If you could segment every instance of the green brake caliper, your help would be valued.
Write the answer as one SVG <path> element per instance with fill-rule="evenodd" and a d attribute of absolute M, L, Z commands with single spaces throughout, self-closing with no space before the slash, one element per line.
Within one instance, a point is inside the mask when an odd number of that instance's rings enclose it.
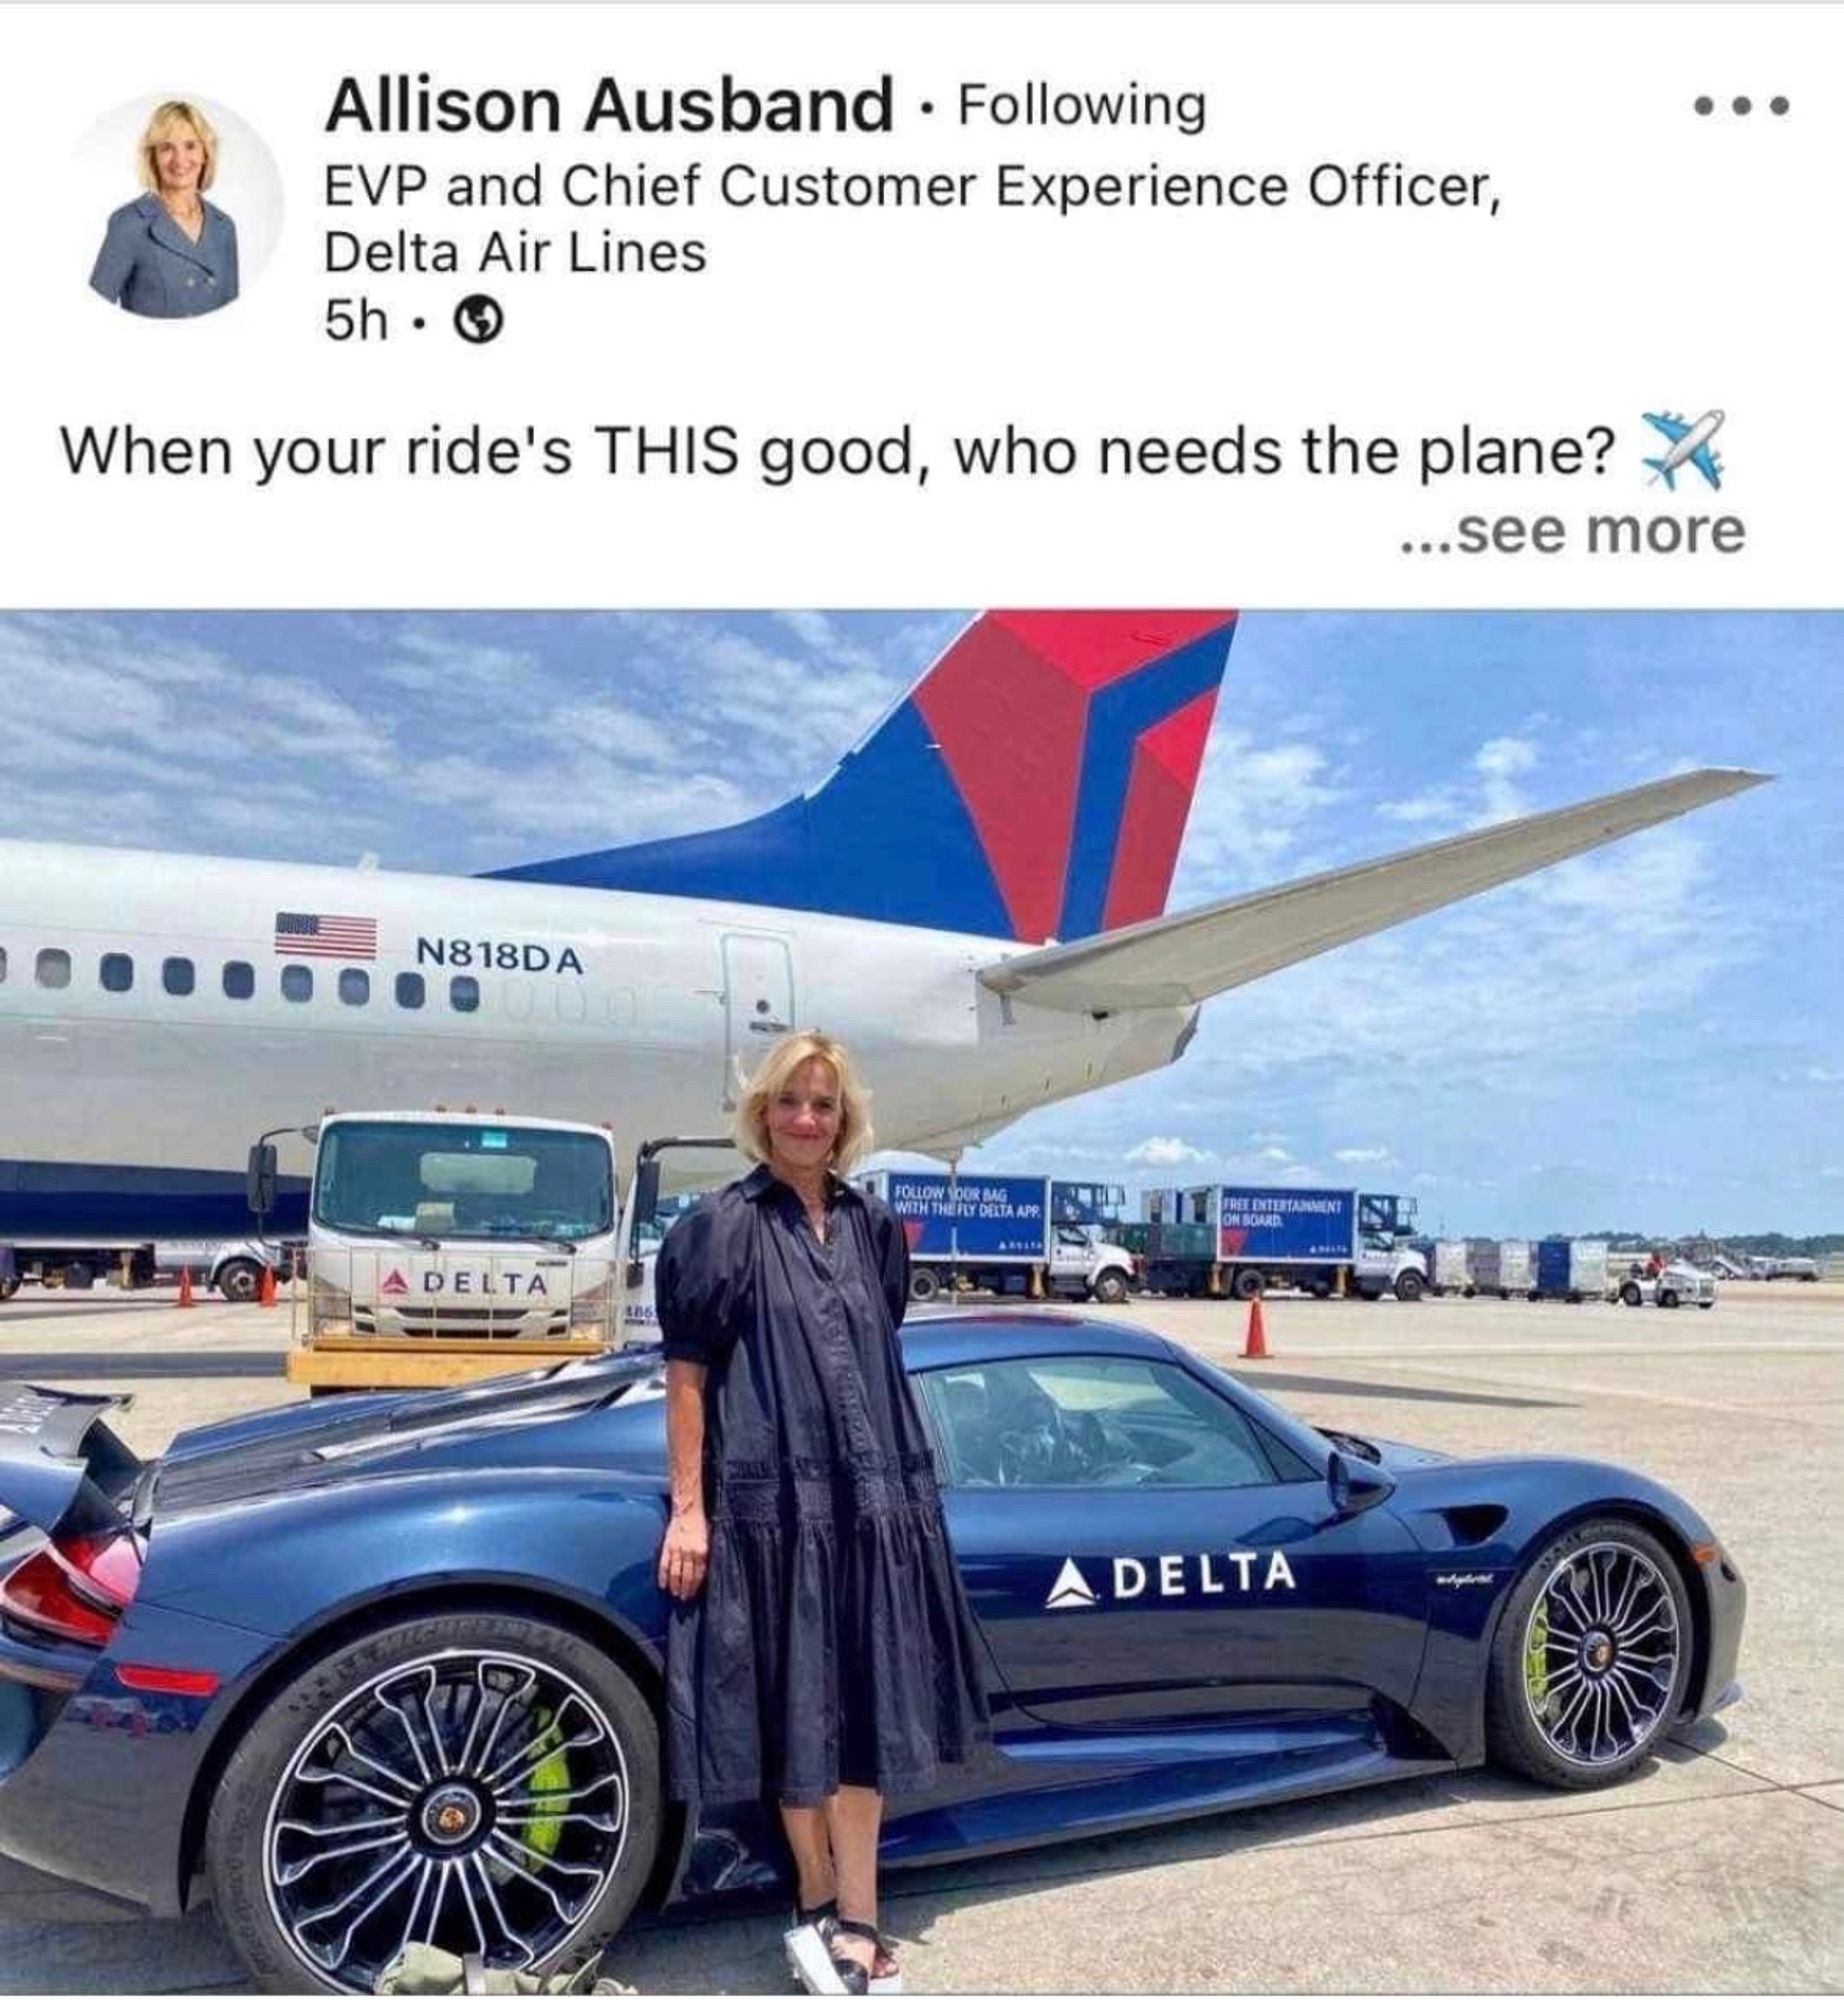
<path fill-rule="evenodd" d="M 561 1820 L 566 1806 L 561 1795 L 569 1792 L 571 1783 L 567 1753 L 562 1746 L 562 1736 L 549 1711 L 540 1711 L 541 1730 L 532 1749 L 549 1751 L 530 1774 L 532 1822 L 523 1830 L 525 1848 L 544 1859 L 555 1855 L 563 1830 Z"/>
<path fill-rule="evenodd" d="M 1541 1715 L 1547 1706 L 1549 1695 L 1549 1680 L 1547 1662 L 1549 1623 L 1546 1600 L 1540 1601 L 1531 1620 L 1524 1663 L 1527 1690 L 1533 1713 Z"/>

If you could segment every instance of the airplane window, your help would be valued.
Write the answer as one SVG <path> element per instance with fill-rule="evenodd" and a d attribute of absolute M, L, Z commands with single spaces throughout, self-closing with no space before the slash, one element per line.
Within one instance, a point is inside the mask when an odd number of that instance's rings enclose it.
<path fill-rule="evenodd" d="M 133 985 L 134 967 L 132 956 L 120 953 L 106 953 L 101 958 L 99 968 L 100 982 L 106 991 L 120 993 L 130 991 Z"/>
<path fill-rule="evenodd" d="M 396 976 L 395 987 L 396 1004 L 407 1009 L 420 1009 L 425 1003 L 425 982 L 422 974 L 414 972 L 401 972 Z"/>
<path fill-rule="evenodd" d="M 252 966 L 248 962 L 233 961 L 224 963 L 222 974 L 222 988 L 226 997 L 239 1000 L 249 999 L 254 991 L 254 975 Z"/>
<path fill-rule="evenodd" d="M 358 968 L 345 968 L 340 971 L 338 982 L 338 995 L 343 1005 L 362 1006 L 368 1004 L 370 996 L 370 978 L 368 972 Z"/>
<path fill-rule="evenodd" d="M 314 987 L 313 970 L 307 966 L 293 963 L 283 966 L 281 973 L 281 991 L 284 998 L 293 1002 L 305 1002 L 312 999 Z"/>
<path fill-rule="evenodd" d="M 39 950 L 36 962 L 36 982 L 40 987 L 61 989 L 69 986 L 71 978 L 71 960 L 68 952 L 56 947 Z"/>
<path fill-rule="evenodd" d="M 480 993 L 479 982 L 469 974 L 451 976 L 450 984 L 450 1003 L 455 1011 L 464 1012 L 476 1011 L 480 1003 Z"/>
<path fill-rule="evenodd" d="M 195 974 L 193 962 L 187 957 L 169 957 L 164 961 L 162 969 L 162 981 L 165 992 L 176 997 L 184 997 L 194 992 Z"/>

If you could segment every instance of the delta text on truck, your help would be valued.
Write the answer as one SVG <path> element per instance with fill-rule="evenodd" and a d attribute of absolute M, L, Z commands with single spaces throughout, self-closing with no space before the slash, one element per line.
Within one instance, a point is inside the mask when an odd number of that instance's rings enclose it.
<path fill-rule="evenodd" d="M 1407 1302 L 1420 1299 L 1430 1283 L 1426 1258 L 1410 1244 L 1416 1205 L 1412 1198 L 1342 1189 L 1213 1185 L 1186 1189 L 1147 1191 L 1142 1198 L 1143 1220 L 1112 1232 L 1135 1255 L 1143 1288 L 1160 1294 L 1255 1297 L 1271 1287 L 1296 1287 L 1323 1297 L 1341 1292 L 1373 1300 L 1389 1293 Z"/>
<path fill-rule="evenodd" d="M 959 1290 L 1087 1298 L 1106 1304 L 1122 1302 L 1133 1288 L 1135 1275 L 1132 1255 L 1101 1238 L 1101 1229 L 1117 1217 L 1126 1203 L 1125 1189 L 1107 1184 L 1064 1182 L 1028 1177 L 885 1170 L 860 1175 L 860 1184 L 886 1202 L 904 1228 L 910 1253 L 910 1292 L 918 1302 Z"/>

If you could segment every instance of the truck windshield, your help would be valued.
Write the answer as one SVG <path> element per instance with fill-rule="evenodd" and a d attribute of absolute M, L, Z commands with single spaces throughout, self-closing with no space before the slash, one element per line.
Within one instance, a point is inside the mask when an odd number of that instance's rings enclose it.
<path fill-rule="evenodd" d="M 314 1183 L 314 1222 L 328 1228 L 365 1234 L 573 1242 L 612 1230 L 614 1213 L 613 1151 L 598 1134 L 483 1123 L 479 1126 L 395 1121 L 329 1123 L 322 1131 Z"/>

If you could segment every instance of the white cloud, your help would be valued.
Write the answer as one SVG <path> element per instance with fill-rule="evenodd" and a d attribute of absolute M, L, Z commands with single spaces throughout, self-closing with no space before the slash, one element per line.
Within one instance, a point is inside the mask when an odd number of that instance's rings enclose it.
<path fill-rule="evenodd" d="M 1211 1156 L 1176 1136 L 1154 1136 L 1143 1140 L 1128 1150 L 1125 1157 L 1131 1165 L 1165 1167 L 1192 1164 L 1206 1160 Z"/>
<path fill-rule="evenodd" d="M 1394 1157 L 1389 1146 L 1372 1146 L 1368 1147 L 1352 1147 L 1336 1149 L 1333 1156 L 1339 1163 L 1352 1165 L 1373 1164 L 1390 1160 Z"/>

